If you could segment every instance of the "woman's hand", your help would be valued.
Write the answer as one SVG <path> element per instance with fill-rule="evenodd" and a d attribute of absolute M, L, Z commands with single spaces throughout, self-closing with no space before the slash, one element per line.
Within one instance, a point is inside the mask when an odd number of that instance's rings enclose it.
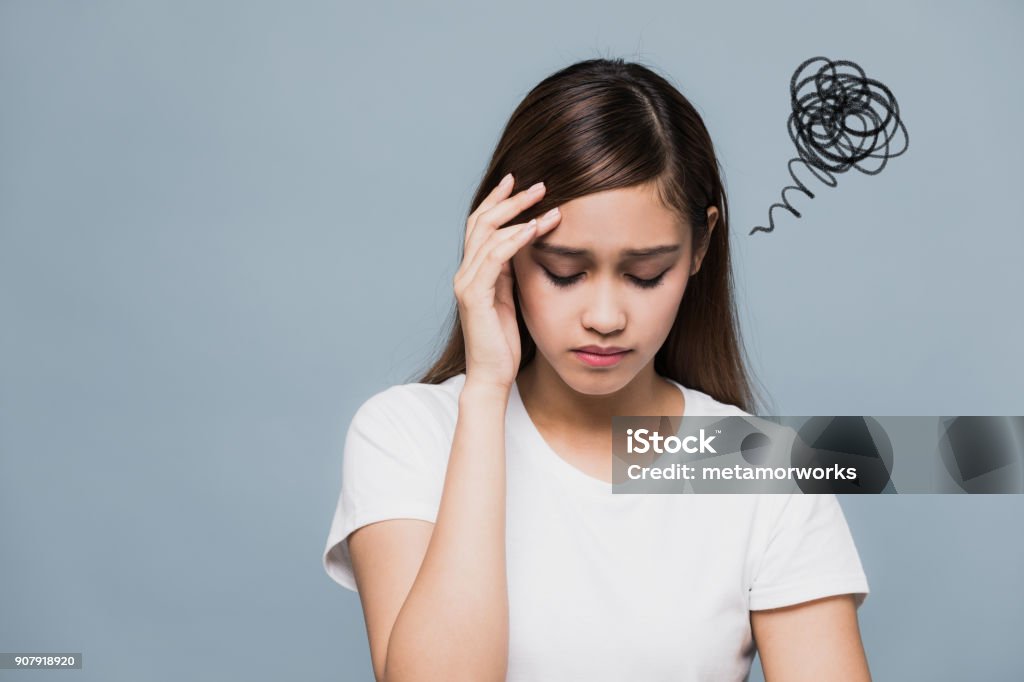
<path fill-rule="evenodd" d="M 556 207 L 536 221 L 498 228 L 535 203 L 544 195 L 545 189 L 542 182 L 509 198 L 515 182 L 509 173 L 467 219 L 463 260 L 453 280 L 466 348 L 467 382 L 484 383 L 510 389 L 516 378 L 521 358 L 521 350 L 513 294 L 513 278 L 511 258 L 535 237 L 550 231 L 558 224 L 561 216 Z"/>

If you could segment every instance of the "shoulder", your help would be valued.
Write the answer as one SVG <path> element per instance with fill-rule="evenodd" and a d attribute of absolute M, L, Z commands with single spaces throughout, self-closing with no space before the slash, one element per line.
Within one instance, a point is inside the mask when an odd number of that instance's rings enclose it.
<path fill-rule="evenodd" d="M 458 374 L 439 384 L 411 383 L 393 385 L 374 394 L 363 403 L 359 410 L 375 410 L 388 409 L 396 405 L 405 406 L 416 404 L 422 404 L 428 408 L 439 409 L 447 409 L 453 406 L 457 408 L 459 395 L 465 380 L 465 374 Z"/>
<path fill-rule="evenodd" d="M 352 421 L 353 428 L 373 425 L 378 427 L 412 435 L 440 435 L 453 428 L 457 419 L 459 398 L 465 379 L 465 374 L 459 374 L 439 384 L 410 383 L 393 385 L 374 394 L 363 402 L 357 410 Z"/>

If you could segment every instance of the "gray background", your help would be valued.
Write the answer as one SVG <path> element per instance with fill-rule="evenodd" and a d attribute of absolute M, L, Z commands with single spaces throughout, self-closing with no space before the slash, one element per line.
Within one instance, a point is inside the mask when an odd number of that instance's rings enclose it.
<path fill-rule="evenodd" d="M 359 598 L 328 580 L 319 563 L 340 482 L 341 448 L 350 416 L 371 393 L 412 378 L 441 337 L 467 204 L 506 118 L 527 91 L 548 73 L 580 59 L 606 55 L 640 59 L 666 73 L 699 108 L 717 145 L 731 200 L 739 302 L 749 353 L 780 414 L 1024 414 L 1020 198 L 1022 5 L 1010 2 L 741 5 L 722 3 L 418 3 L 1 1 L 0 16 L 0 651 L 81 651 L 82 672 L 0 673 L 3 679 L 160 680 L 371 680 Z M 859 615 L 872 670 L 877 680 L 1013 679 L 1024 625 L 1022 497 L 888 496 L 842 500 L 873 590 Z M 853 173 L 797 202 L 802 220 L 780 212 L 775 233 L 747 236 L 788 182 L 788 78 L 802 59 L 817 55 L 853 59 L 895 91 L 910 134 L 910 150 L 875 177 Z"/>

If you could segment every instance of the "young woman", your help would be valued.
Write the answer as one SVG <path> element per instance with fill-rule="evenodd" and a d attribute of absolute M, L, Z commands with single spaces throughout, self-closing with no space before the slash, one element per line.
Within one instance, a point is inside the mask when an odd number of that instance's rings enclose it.
<path fill-rule="evenodd" d="M 711 139 L 694 107 L 673 85 L 643 65 L 599 58 L 571 65 L 540 82 L 511 115 L 466 221 L 462 262 L 453 280 L 457 309 L 447 347 L 419 382 L 390 387 L 365 401 L 351 421 L 345 445 L 341 492 L 323 560 L 329 576 L 361 597 L 374 672 L 377 680 L 588 680 L 745 680 L 757 650 L 768 682 L 870 680 L 856 613 L 869 589 L 842 510 L 833 494 L 612 494 L 611 417 L 615 415 L 749 415 L 752 405 L 732 299 L 727 204 Z"/>

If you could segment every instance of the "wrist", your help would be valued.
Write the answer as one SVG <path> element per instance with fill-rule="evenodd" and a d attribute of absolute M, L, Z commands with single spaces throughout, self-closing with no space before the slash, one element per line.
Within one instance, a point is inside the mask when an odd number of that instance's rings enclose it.
<path fill-rule="evenodd" d="M 507 402 L 511 392 L 511 384 L 507 384 L 479 379 L 473 379 L 467 378 L 459 398 L 461 403 L 475 403 L 479 401 L 497 400 Z"/>

